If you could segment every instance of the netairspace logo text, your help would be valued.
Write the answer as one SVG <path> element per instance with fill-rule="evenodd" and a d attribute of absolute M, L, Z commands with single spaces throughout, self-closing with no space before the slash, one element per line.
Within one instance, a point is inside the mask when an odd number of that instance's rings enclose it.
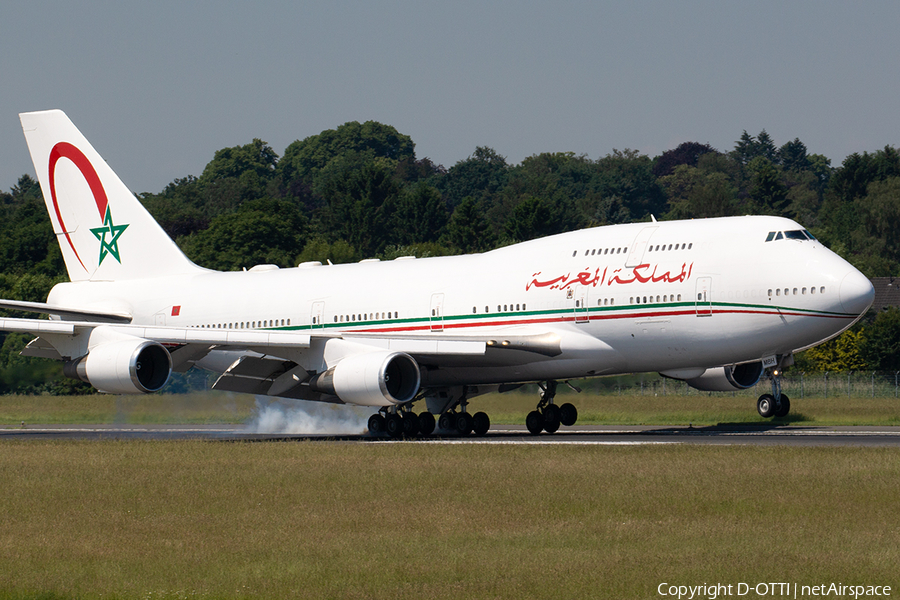
<path fill-rule="evenodd" d="M 805 585 L 787 582 L 749 584 L 744 582 L 733 584 L 676 585 L 664 582 L 657 587 L 657 591 L 660 596 L 675 598 L 679 600 L 705 599 L 712 600 L 728 597 L 745 597 L 749 598 L 764 597 L 806 598 L 841 598 L 890 597 L 892 591 L 891 586 L 871 585 L 845 585 L 841 583 L 823 583 L 815 585 Z"/>

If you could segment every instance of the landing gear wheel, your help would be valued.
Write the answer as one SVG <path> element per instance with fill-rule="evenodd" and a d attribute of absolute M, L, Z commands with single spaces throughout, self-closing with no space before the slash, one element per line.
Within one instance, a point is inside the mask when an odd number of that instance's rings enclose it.
<path fill-rule="evenodd" d="M 780 403 L 775 411 L 774 416 L 779 418 L 787 416 L 790 410 L 790 400 L 786 394 L 781 394 Z"/>
<path fill-rule="evenodd" d="M 399 438 L 403 433 L 403 421 L 399 414 L 394 413 L 387 416 L 386 419 L 386 432 L 393 438 Z"/>
<path fill-rule="evenodd" d="M 452 411 L 448 411 L 443 413 L 440 417 L 438 422 L 438 426 L 440 430 L 447 431 L 452 431 L 455 427 L 455 419 L 456 415 Z"/>
<path fill-rule="evenodd" d="M 423 412 L 418 416 L 419 424 L 419 431 L 422 436 L 427 436 L 433 433 L 435 429 L 435 417 L 429 412 Z"/>
<path fill-rule="evenodd" d="M 473 432 L 478 436 L 482 436 L 486 434 L 490 427 L 490 420 L 488 415 L 483 412 L 478 412 L 473 415 Z"/>
<path fill-rule="evenodd" d="M 410 412 L 402 414 L 403 435 L 409 437 L 413 437 L 418 433 L 419 425 L 418 417 L 415 413 Z"/>
<path fill-rule="evenodd" d="M 757 404 L 757 408 L 760 415 L 764 418 L 770 418 L 776 413 L 776 402 L 774 396 L 770 394 L 764 394 L 759 397 Z"/>
<path fill-rule="evenodd" d="M 386 428 L 386 422 L 384 417 L 381 414 L 377 413 L 370 416 L 368 420 L 368 430 L 370 434 L 379 435 L 385 432 Z"/>
<path fill-rule="evenodd" d="M 472 432 L 473 424 L 473 417 L 468 413 L 459 413 L 456 417 L 456 428 L 459 434 L 464 436 L 468 435 Z"/>
<path fill-rule="evenodd" d="M 543 414 L 544 419 L 543 428 L 549 433 L 555 433 L 559 428 L 561 423 L 560 416 L 560 408 L 556 405 L 552 404 L 545 406 Z"/>
<path fill-rule="evenodd" d="M 539 435 L 543 429 L 544 423 L 544 418 L 542 414 L 536 410 L 529 413 L 526 418 L 526 426 L 528 430 L 532 435 Z"/>
<path fill-rule="evenodd" d="M 560 420 L 562 425 L 569 426 L 574 425 L 577 420 L 578 414 L 576 407 L 570 403 L 565 403 L 560 406 Z"/>

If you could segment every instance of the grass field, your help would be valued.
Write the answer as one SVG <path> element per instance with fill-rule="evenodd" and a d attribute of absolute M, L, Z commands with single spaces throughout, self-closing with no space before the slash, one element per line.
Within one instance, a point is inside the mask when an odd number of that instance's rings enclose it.
<path fill-rule="evenodd" d="M 67 424 L 84 423 L 158 424 L 246 423 L 256 415 L 256 398 L 246 395 L 210 392 L 200 394 L 127 396 L 98 395 L 65 397 L 43 396 L 0 396 L 0 427 L 16 427 L 22 424 L 49 423 Z M 709 394 L 671 395 L 604 395 L 588 392 L 576 394 L 566 390 L 557 397 L 558 402 L 573 402 L 579 410 L 579 424 L 637 424 L 658 425 L 679 424 L 758 423 L 771 422 L 757 415 L 754 395 Z M 900 425 L 900 400 L 892 396 L 855 396 L 793 397 L 791 415 L 776 422 L 812 425 Z M 494 423 L 524 423 L 525 415 L 536 406 L 537 394 L 518 391 L 504 394 L 491 394 L 474 398 L 470 409 L 487 411 Z"/>
<path fill-rule="evenodd" d="M 658 584 L 794 582 L 807 586 L 833 582 L 900 587 L 900 504 L 897 500 L 900 454 L 895 449 L 684 446 L 553 447 L 392 444 L 161 442 L 6 442 L 0 443 L 0 598 L 655 598 Z"/>

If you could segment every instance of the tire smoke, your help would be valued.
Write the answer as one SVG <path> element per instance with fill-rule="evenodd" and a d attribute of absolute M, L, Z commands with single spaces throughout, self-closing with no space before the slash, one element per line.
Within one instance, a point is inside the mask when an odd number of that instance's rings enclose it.
<path fill-rule="evenodd" d="M 255 406 L 252 416 L 245 426 L 245 431 L 249 433 L 284 434 L 356 435 L 364 433 L 367 426 L 367 419 L 372 412 L 370 408 L 261 396 L 256 396 Z"/>

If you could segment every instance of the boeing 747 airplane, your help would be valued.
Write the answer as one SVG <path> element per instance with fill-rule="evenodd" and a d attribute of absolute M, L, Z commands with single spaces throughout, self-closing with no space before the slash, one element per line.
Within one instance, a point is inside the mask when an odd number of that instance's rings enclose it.
<path fill-rule="evenodd" d="M 540 385 L 540 400 L 525 422 L 532 434 L 576 423 L 576 407 L 554 402 L 558 381 L 653 370 L 699 389 L 725 391 L 752 387 L 763 377 L 770 377 L 773 391 L 758 398 L 757 409 L 763 417 L 787 415 L 791 403 L 780 387 L 780 370 L 792 364 L 792 354 L 837 336 L 861 317 L 874 300 L 870 281 L 791 219 L 757 216 L 640 223 L 593 228 L 551 236 L 475 255 L 419 259 L 369 260 L 347 265 L 304 263 L 293 269 L 261 264 L 242 272 L 215 272 L 191 263 L 61 110 L 54 110 L 19 115 L 70 281 L 54 286 L 45 304 L 2 300 L 0 307 L 49 315 L 49 319 L 0 319 L 0 330 L 35 334 L 22 354 L 65 361 L 65 373 L 105 392 L 123 394 L 160 391 L 172 373 L 196 367 L 220 373 L 213 389 L 374 407 L 368 429 L 396 436 L 432 433 L 437 425 L 464 434 L 486 434 L 491 423 L 485 412 L 470 413 L 469 404 L 478 395 L 531 382 Z"/>

